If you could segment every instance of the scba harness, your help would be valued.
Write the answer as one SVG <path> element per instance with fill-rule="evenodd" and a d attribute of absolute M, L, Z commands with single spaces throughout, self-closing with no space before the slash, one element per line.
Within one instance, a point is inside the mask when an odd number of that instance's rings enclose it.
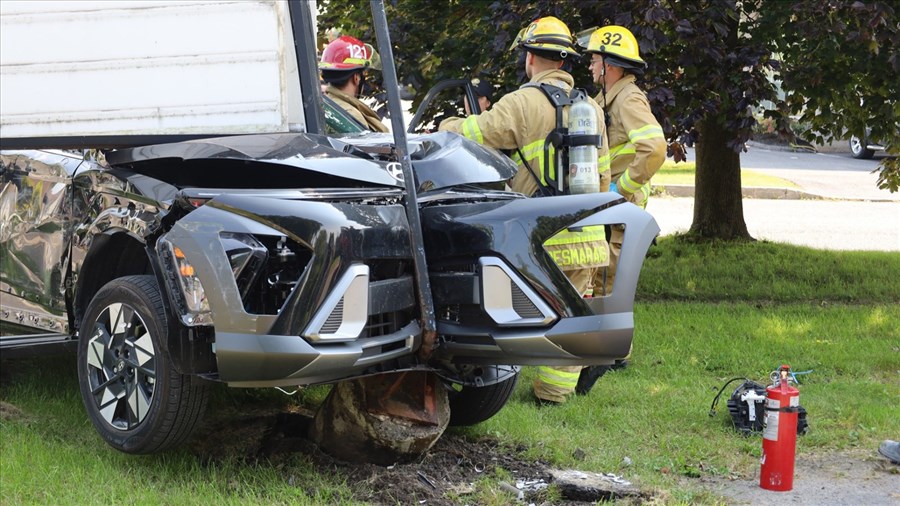
<path fill-rule="evenodd" d="M 570 167 L 570 148 L 582 146 L 593 146 L 598 148 L 602 147 L 602 139 L 599 133 L 593 134 L 572 134 L 563 117 L 565 108 L 570 107 L 576 102 L 590 100 L 588 96 L 584 90 L 575 88 L 568 92 L 562 88 L 548 83 L 528 83 L 522 88 L 533 87 L 541 90 L 555 108 L 556 118 L 556 126 L 546 137 L 543 148 L 543 163 L 540 165 L 546 169 L 544 174 L 538 175 L 527 161 L 520 148 L 516 148 L 519 156 L 538 186 L 539 196 L 552 196 L 568 194 L 569 190 L 566 183 L 565 173 L 559 169 Z M 556 152 L 560 156 L 553 156 L 552 150 Z"/>

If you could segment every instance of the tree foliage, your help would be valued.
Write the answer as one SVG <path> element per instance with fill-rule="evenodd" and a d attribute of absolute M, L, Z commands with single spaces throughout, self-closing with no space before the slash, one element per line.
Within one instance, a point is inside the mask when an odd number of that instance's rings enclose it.
<path fill-rule="evenodd" d="M 573 31 L 614 23 L 628 27 L 640 41 L 641 55 L 650 65 L 641 83 L 670 143 L 670 154 L 679 160 L 684 145 L 696 145 L 701 154 L 704 128 L 711 143 L 704 159 L 698 162 L 693 234 L 721 238 L 747 237 L 740 202 L 739 157 L 727 157 L 724 148 L 737 155 L 751 135 L 761 107 L 783 135 L 790 136 L 789 115 L 795 115 L 810 128 L 803 135 L 819 142 L 862 134 L 867 125 L 892 153 L 900 153 L 900 52 L 900 34 L 893 1 L 806 0 L 584 0 L 577 2 L 534 0 L 527 2 L 452 0 L 387 0 L 387 10 L 399 78 L 416 89 L 415 107 L 430 87 L 443 79 L 485 76 L 499 88 L 499 94 L 513 90 L 525 81 L 519 53 L 506 51 L 520 29 L 539 16 L 553 15 L 565 21 Z M 368 9 L 362 9 L 359 0 L 321 0 L 320 26 L 341 26 L 351 34 L 370 40 L 374 39 Z M 895 192 L 900 181 L 900 169 L 896 158 L 883 162 L 880 185 Z M 572 68 L 577 85 L 595 94 L 584 59 Z M 786 95 L 778 99 L 778 81 Z"/>
<path fill-rule="evenodd" d="M 763 35 L 775 39 L 783 66 L 778 75 L 783 81 L 788 112 L 799 117 L 800 124 L 810 125 L 802 137 L 820 142 L 846 138 L 849 133 L 863 138 L 867 127 L 872 129 L 870 137 L 884 143 L 891 154 L 900 155 L 900 27 L 898 23 L 896 2 L 871 1 L 821 0 L 822 1 L 769 2 L 764 13 Z M 900 183 L 900 161 L 894 157 L 883 162 L 878 186 L 896 192 Z"/>

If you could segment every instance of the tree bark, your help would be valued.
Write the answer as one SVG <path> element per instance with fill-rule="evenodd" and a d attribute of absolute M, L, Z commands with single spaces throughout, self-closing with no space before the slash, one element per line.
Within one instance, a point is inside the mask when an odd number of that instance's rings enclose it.
<path fill-rule="evenodd" d="M 700 124 L 700 134 L 696 147 L 695 199 L 693 221 L 688 234 L 697 238 L 731 240 L 752 240 L 746 226 L 743 214 L 740 165 L 740 156 L 727 143 L 736 136 L 713 118 L 706 118 Z"/>

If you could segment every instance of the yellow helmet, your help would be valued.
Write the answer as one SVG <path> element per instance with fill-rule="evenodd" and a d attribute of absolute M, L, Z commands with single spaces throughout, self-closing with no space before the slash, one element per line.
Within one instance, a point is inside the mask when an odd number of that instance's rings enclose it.
<path fill-rule="evenodd" d="M 601 54 L 613 65 L 625 68 L 643 70 L 648 64 L 640 57 L 638 42 L 632 33 L 625 27 L 614 25 L 610 25 L 595 30 L 591 34 L 586 46 L 586 52 Z"/>
<path fill-rule="evenodd" d="M 552 16 L 548 16 L 537 19 L 519 32 L 510 49 L 523 47 L 527 49 L 548 53 L 557 53 L 560 58 L 564 59 L 571 55 L 578 56 L 572 35 L 567 25 L 557 18 Z"/>

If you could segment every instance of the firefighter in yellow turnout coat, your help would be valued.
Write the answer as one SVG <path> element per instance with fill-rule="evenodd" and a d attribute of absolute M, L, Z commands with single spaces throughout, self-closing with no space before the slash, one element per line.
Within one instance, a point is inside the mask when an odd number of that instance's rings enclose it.
<path fill-rule="evenodd" d="M 329 85 L 325 90 L 326 95 L 361 124 L 368 129 L 375 132 L 387 132 L 389 131 L 375 111 L 366 104 L 357 98 L 343 92 L 338 88 L 333 85 Z"/>
<path fill-rule="evenodd" d="M 650 191 L 650 179 L 661 167 L 666 155 L 666 143 L 662 128 L 652 113 L 646 96 L 635 83 L 635 74 L 641 74 L 647 64 L 640 58 L 637 40 L 629 30 L 620 26 L 605 26 L 593 32 L 585 50 L 592 54 L 591 69 L 595 83 L 602 87 L 596 99 L 606 110 L 609 122 L 608 131 L 612 181 L 612 188 L 634 204 L 645 209 Z M 624 233 L 621 227 L 614 227 L 610 241 L 611 255 L 610 264 L 607 269 L 599 269 L 594 278 L 595 295 L 607 294 L 611 292 Z"/>
<path fill-rule="evenodd" d="M 358 98 L 365 79 L 365 70 L 370 69 L 380 69 L 374 62 L 376 56 L 372 47 L 352 37 L 344 35 L 335 39 L 326 46 L 319 64 L 323 80 L 328 84 L 324 93 L 362 125 L 372 131 L 379 132 L 388 132 L 387 128 L 381 121 L 376 112 Z"/>
<path fill-rule="evenodd" d="M 652 113 L 646 96 L 635 84 L 635 74 L 643 73 L 646 63 L 640 58 L 637 40 L 629 30 L 620 26 L 608 26 L 593 31 L 585 46 L 592 59 L 590 66 L 595 83 L 602 88 L 596 99 L 607 112 L 612 181 L 611 188 L 636 205 L 645 209 L 650 191 L 650 179 L 658 170 L 665 159 L 666 143 L 662 129 Z M 623 226 L 612 226 L 610 241 L 610 262 L 608 267 L 596 270 L 593 282 L 595 296 L 609 295 L 612 291 L 616 268 L 624 237 Z M 576 392 L 583 395 L 588 393 L 598 379 L 610 370 L 623 367 L 627 364 L 625 360 L 615 366 L 601 365 L 583 369 L 577 381 Z"/>
<path fill-rule="evenodd" d="M 547 185 L 546 174 L 555 179 L 554 168 L 544 166 L 544 149 L 547 136 L 556 126 L 556 108 L 535 84 L 548 83 L 569 92 L 573 87 L 574 81 L 571 75 L 560 69 L 564 59 L 577 55 L 571 33 L 563 22 L 553 17 L 544 17 L 535 21 L 522 31 L 514 46 L 526 50 L 525 71 L 531 81 L 518 90 L 504 96 L 492 106 L 491 110 L 464 118 L 449 118 L 441 123 L 439 130 L 456 132 L 479 143 L 511 152 L 511 157 L 518 165 L 518 171 L 509 184 L 512 190 L 530 196 L 540 196 L 544 194 L 541 187 Z M 580 293 L 588 293 L 594 271 L 608 263 L 608 247 L 602 227 L 578 232 L 563 231 L 546 242 L 544 246 Z M 535 395 L 540 399 L 552 402 L 563 402 L 568 394 L 574 391 L 581 367 L 555 367 L 541 366 L 534 387 Z M 591 100 L 597 112 L 599 132 L 603 141 L 598 153 L 598 169 L 601 175 L 598 191 L 609 191 L 609 162 L 603 110 Z"/>

